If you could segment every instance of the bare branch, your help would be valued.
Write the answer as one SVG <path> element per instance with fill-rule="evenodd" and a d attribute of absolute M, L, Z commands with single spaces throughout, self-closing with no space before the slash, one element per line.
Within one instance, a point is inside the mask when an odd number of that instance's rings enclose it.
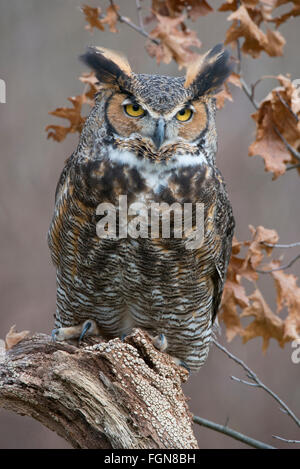
<path fill-rule="evenodd" d="M 144 31 L 144 26 L 142 14 L 142 9 L 141 2 L 140 0 L 136 0 L 136 5 L 139 22 L 140 29 Z"/>
<path fill-rule="evenodd" d="M 161 43 L 156 39 L 152 38 L 146 31 L 139 26 L 134 23 L 133 23 L 127 18 L 119 14 L 119 13 L 113 0 L 110 0 L 110 3 L 114 10 L 117 16 L 119 21 L 127 25 L 133 29 L 137 32 L 145 37 L 157 45 Z"/>
<path fill-rule="evenodd" d="M 286 167 L 286 171 L 300 168 L 300 163 Z"/>
<path fill-rule="evenodd" d="M 272 446 L 264 443 L 260 441 L 254 439 L 234 430 L 223 425 L 218 424 L 197 416 L 194 416 L 193 419 L 194 422 L 200 425 L 226 435 L 237 440 L 242 442 L 252 447 L 259 449 L 276 449 Z"/>
<path fill-rule="evenodd" d="M 231 376 L 231 379 L 235 381 L 240 382 L 247 385 L 254 387 L 259 387 L 259 385 L 255 383 L 251 383 L 245 380 L 243 380 L 234 376 Z"/>
<path fill-rule="evenodd" d="M 298 417 L 291 411 L 285 402 L 280 399 L 271 389 L 266 386 L 248 366 L 240 359 L 227 350 L 225 347 L 220 344 L 214 339 L 212 339 L 213 343 L 223 352 L 231 359 L 241 366 L 246 372 L 248 377 L 258 385 L 257 387 L 260 387 L 275 399 L 285 411 L 293 420 L 300 428 L 300 421 Z"/>
<path fill-rule="evenodd" d="M 277 267 L 273 268 L 269 270 L 256 269 L 256 270 L 258 273 L 267 274 L 275 271 L 284 270 L 290 267 L 300 258 L 300 254 L 297 255 L 297 256 L 293 258 L 290 262 L 284 265 Z"/>
<path fill-rule="evenodd" d="M 293 443 L 300 444 L 300 441 L 298 440 L 291 440 L 287 439 L 274 435 L 272 435 L 272 437 L 285 442 L 288 443 Z"/>
<path fill-rule="evenodd" d="M 263 241 L 260 243 L 263 244 L 269 247 L 282 248 L 292 248 L 298 246 L 300 246 L 300 242 L 298 242 L 287 244 L 274 244 Z"/>

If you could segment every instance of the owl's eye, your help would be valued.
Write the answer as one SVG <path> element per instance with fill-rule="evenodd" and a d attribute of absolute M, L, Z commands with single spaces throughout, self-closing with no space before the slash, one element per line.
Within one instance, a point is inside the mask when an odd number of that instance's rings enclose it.
<path fill-rule="evenodd" d="M 144 116 L 145 112 L 143 108 L 140 105 L 136 104 L 126 104 L 124 107 L 125 113 L 132 117 L 140 117 Z"/>
<path fill-rule="evenodd" d="M 190 108 L 184 108 L 178 112 L 177 111 L 176 118 L 176 119 L 182 122 L 188 121 L 192 116 L 193 112 L 192 111 Z"/>

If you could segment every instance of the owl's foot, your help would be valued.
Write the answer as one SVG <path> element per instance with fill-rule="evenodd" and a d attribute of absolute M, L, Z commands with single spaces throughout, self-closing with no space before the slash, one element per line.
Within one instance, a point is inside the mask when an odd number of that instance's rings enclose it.
<path fill-rule="evenodd" d="M 168 344 L 167 339 L 165 335 L 161 333 L 161 334 L 158 335 L 153 337 L 152 335 L 151 338 L 154 346 L 159 350 L 162 352 L 166 350 L 168 346 Z"/>
<path fill-rule="evenodd" d="M 172 356 L 172 358 L 176 365 L 181 366 L 187 370 L 190 375 L 191 370 L 187 364 L 182 360 L 176 357 Z"/>
<path fill-rule="evenodd" d="M 100 333 L 98 326 L 94 320 L 87 320 L 82 323 L 76 326 L 57 328 L 59 329 L 53 329 L 52 334 L 52 339 L 55 341 L 66 341 L 72 339 L 79 339 L 78 341 L 80 344 L 84 337 L 92 335 L 99 335 Z"/>

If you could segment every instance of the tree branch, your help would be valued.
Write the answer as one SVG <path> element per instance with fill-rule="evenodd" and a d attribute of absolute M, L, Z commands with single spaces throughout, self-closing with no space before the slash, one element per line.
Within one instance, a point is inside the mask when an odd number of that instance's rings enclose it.
<path fill-rule="evenodd" d="M 228 436 L 244 443 L 252 447 L 259 449 L 276 449 L 272 446 L 264 443 L 260 441 L 254 439 L 232 429 L 227 427 L 226 425 L 222 425 L 218 424 L 197 416 L 193 416 L 193 421 L 198 424 L 224 434 Z"/>
<path fill-rule="evenodd" d="M 119 14 L 119 13 L 113 0 L 110 0 L 110 3 L 115 12 L 117 16 L 119 21 L 127 25 L 133 29 L 137 32 L 145 37 L 157 45 L 161 43 L 157 40 L 153 38 L 141 27 L 132 22 L 127 18 Z"/>
<path fill-rule="evenodd" d="M 259 273 L 265 274 L 270 273 L 275 271 L 284 270 L 290 267 L 300 258 L 300 254 L 299 254 L 292 259 L 286 264 L 278 267 L 274 267 L 274 268 L 267 270 L 257 269 L 255 270 Z"/>
<path fill-rule="evenodd" d="M 279 403 L 281 407 L 285 412 L 287 414 L 291 417 L 296 424 L 300 427 L 300 420 L 278 396 L 260 380 L 254 372 L 240 359 L 227 350 L 225 347 L 220 344 L 213 338 L 213 343 L 223 352 L 231 359 L 241 366 L 246 372 L 248 378 L 255 382 L 257 386 L 267 392 L 274 399 Z M 248 384 L 245 380 L 239 380 L 245 384 Z"/>
<path fill-rule="evenodd" d="M 177 367 L 169 356 L 156 350 L 148 336 L 140 330 L 136 330 L 123 341 L 117 339 L 82 347 L 53 341 L 48 335 L 37 334 L 28 339 L 24 339 L 8 351 L 0 349 L 0 406 L 24 415 L 33 417 L 65 439 L 75 448 L 126 448 L 130 449 L 179 448 L 198 448 L 192 429 L 192 418 L 187 406 L 185 397 L 181 389 L 181 383 L 187 379 L 188 373 L 181 367 Z"/>

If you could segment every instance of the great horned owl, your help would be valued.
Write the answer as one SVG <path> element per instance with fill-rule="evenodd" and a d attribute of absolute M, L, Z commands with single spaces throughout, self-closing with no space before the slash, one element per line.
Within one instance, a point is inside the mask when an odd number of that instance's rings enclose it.
<path fill-rule="evenodd" d="M 117 53 L 99 48 L 90 48 L 82 58 L 95 72 L 101 86 L 95 98 L 95 104 L 86 120 L 77 149 L 66 162 L 57 187 L 55 209 L 48 237 L 52 258 L 57 269 L 57 305 L 54 338 L 61 340 L 99 333 L 106 338 L 122 337 L 136 327 L 147 331 L 158 347 L 173 356 L 177 362 L 192 370 L 198 370 L 207 357 L 213 323 L 219 307 L 231 250 L 234 220 L 222 176 L 214 163 L 217 146 L 215 119 L 215 94 L 233 69 L 228 52 L 218 45 L 187 69 L 186 77 L 171 77 L 133 73 L 127 60 Z M 204 204 L 204 238 L 202 244 L 193 249 L 187 247 L 188 236 L 176 237 L 174 233 L 174 215 L 170 236 L 165 237 L 161 231 L 155 236 L 98 237 L 97 224 L 100 219 L 96 208 L 103 202 L 118 206 L 119 195 L 127 196 L 128 205 L 139 201 L 148 207 L 151 203 L 180 204 Z M 194 229 L 196 215 L 193 211 L 192 224 Z"/>

